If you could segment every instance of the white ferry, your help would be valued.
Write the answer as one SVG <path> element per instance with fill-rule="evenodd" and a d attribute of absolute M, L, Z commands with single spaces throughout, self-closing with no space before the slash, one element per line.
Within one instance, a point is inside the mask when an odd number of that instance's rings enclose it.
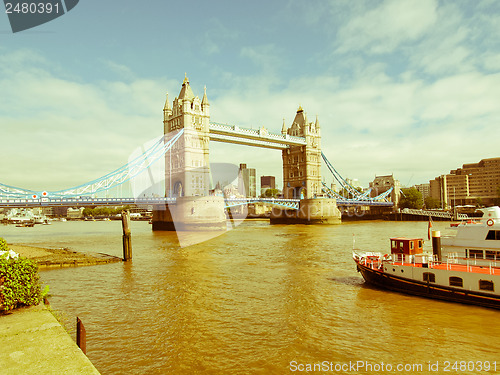
<path fill-rule="evenodd" d="M 444 234 L 441 241 L 443 260 L 449 258 L 470 259 L 474 259 L 476 264 L 489 264 L 491 260 L 496 260 L 500 261 L 500 206 L 478 209 L 483 212 L 482 218 L 475 220 L 466 220 L 451 225 L 448 232 Z"/>
<path fill-rule="evenodd" d="M 354 260 L 365 281 L 379 287 L 409 294 L 500 309 L 500 208 L 494 207 L 483 210 L 483 218 L 476 222 L 461 223 L 455 226 L 456 232 L 454 236 L 443 237 L 443 248 L 439 232 L 433 232 L 433 253 L 423 253 L 423 238 L 391 238 L 391 254 L 353 251 Z"/>

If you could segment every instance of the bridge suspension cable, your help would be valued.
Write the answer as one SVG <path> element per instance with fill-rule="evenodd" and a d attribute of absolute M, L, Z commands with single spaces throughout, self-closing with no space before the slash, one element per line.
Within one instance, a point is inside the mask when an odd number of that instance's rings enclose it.
<path fill-rule="evenodd" d="M 358 190 L 351 185 L 342 177 L 328 160 L 323 152 L 321 152 L 322 157 L 326 165 L 334 177 L 336 181 L 340 184 L 340 186 L 348 192 L 352 197 L 357 199 L 358 198 L 363 194 L 358 191 Z M 341 198 L 344 199 L 346 198 Z"/>
<path fill-rule="evenodd" d="M 116 187 L 137 176 L 145 171 L 168 151 L 169 151 L 185 131 L 182 129 L 171 138 L 167 140 L 162 136 L 155 141 L 152 146 L 126 164 L 115 170 L 97 179 L 81 185 L 67 189 L 49 192 L 45 191 L 42 192 L 14 187 L 2 184 L 0 184 L 0 197 L 5 198 L 35 198 L 75 197 L 85 195 L 92 195 Z"/>
<path fill-rule="evenodd" d="M 364 192 L 359 191 L 347 182 L 333 166 L 328 160 L 322 151 L 322 157 L 325 163 L 330 171 L 333 175 L 335 179 L 345 191 L 347 191 L 351 197 L 344 197 L 338 193 L 329 188 L 323 181 L 322 183 L 323 187 L 322 189 L 329 197 L 344 201 L 369 202 L 375 202 L 383 200 L 387 200 L 386 198 L 390 195 L 393 190 L 393 186 L 389 189 L 381 194 L 374 197 L 369 197 L 372 190 L 371 188 Z"/>

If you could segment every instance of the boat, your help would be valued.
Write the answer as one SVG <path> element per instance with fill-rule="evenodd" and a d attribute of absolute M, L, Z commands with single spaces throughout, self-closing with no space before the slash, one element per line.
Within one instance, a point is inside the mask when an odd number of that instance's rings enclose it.
<path fill-rule="evenodd" d="M 492 207 L 477 209 L 483 213 L 482 218 L 464 220 L 458 223 L 452 223 L 441 239 L 443 260 L 445 260 L 449 257 L 463 259 L 474 259 L 475 263 L 487 265 L 492 260 L 500 260 L 500 207 L 496 206 Z"/>
<path fill-rule="evenodd" d="M 29 222 L 21 222 L 17 224 L 16 223 L 16 227 L 34 227 L 35 223 L 36 222 L 33 221 Z"/>
<path fill-rule="evenodd" d="M 403 293 L 424 297 L 500 309 L 500 259 L 482 259 L 479 263 L 476 258 L 464 258 L 453 256 L 448 252 L 446 260 L 442 260 L 441 249 L 441 239 L 439 231 L 434 231 L 432 240 L 433 244 L 433 253 L 423 252 L 423 238 L 394 237 L 390 239 L 390 253 L 384 254 L 377 252 L 362 252 L 353 249 L 353 258 L 357 266 L 357 270 L 361 273 L 366 282 L 380 288 Z"/>

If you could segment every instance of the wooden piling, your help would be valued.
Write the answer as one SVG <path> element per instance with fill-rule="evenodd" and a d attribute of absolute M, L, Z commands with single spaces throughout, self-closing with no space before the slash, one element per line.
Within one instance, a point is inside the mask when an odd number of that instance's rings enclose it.
<path fill-rule="evenodd" d="M 132 246 L 131 241 L 130 218 L 130 213 L 127 209 L 127 211 L 122 211 L 121 218 L 122 218 L 123 240 L 123 261 L 127 261 L 132 259 Z"/>
<path fill-rule="evenodd" d="M 81 320 L 77 316 L 77 323 L 76 342 L 77 344 L 84 354 L 86 354 L 86 331 L 84 326 Z"/>

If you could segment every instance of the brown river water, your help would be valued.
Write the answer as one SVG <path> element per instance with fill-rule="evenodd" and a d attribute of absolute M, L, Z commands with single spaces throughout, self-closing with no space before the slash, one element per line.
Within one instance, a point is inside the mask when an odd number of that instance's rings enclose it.
<path fill-rule="evenodd" d="M 223 235 L 193 246 L 180 248 L 175 232 L 152 232 L 148 222 L 132 222 L 133 261 L 86 267 L 40 270 L 42 281 L 50 286 L 51 306 L 65 315 L 74 337 L 75 316 L 81 317 L 87 332 L 87 355 L 102 374 L 286 374 L 290 373 L 341 374 L 454 374 L 500 374 L 500 311 L 437 301 L 374 289 L 365 285 L 352 260 L 353 237 L 357 248 L 388 253 L 390 236 L 427 236 L 427 222 L 350 222 L 335 226 L 271 225 L 266 221 L 248 221 Z M 76 251 L 99 252 L 121 256 L 121 222 L 56 222 L 52 225 L 29 228 L 0 226 L 0 236 L 12 243 L 23 243 L 49 247 L 68 247 Z M 443 229 L 450 223 L 434 223 L 434 229 Z"/>

